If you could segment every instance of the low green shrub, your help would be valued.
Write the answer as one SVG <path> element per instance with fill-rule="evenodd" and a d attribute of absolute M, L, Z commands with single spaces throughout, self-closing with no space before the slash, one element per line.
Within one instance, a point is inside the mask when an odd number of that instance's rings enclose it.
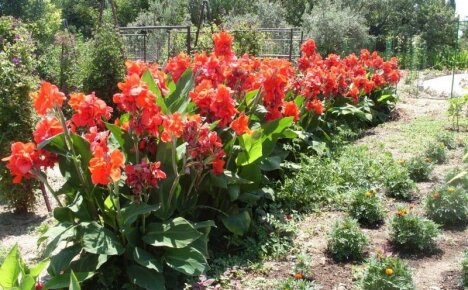
<path fill-rule="evenodd" d="M 368 238 L 359 227 L 359 225 L 356 220 L 348 217 L 341 221 L 337 221 L 329 234 L 328 245 L 328 251 L 336 261 L 352 260 L 361 260 L 364 256 L 365 249 L 369 244 Z"/>
<path fill-rule="evenodd" d="M 393 166 L 389 167 L 384 177 L 384 185 L 388 196 L 403 200 L 409 200 L 413 199 L 414 195 L 413 193 L 416 189 L 416 185 L 413 180 L 410 179 L 408 171 L 404 167 L 400 166 Z"/>
<path fill-rule="evenodd" d="M 458 186 L 462 187 L 465 191 L 468 191 L 468 175 L 467 170 L 462 169 L 462 168 L 457 167 L 449 170 L 444 177 L 445 182 L 449 185 L 452 186 Z"/>
<path fill-rule="evenodd" d="M 425 200 L 425 210 L 428 217 L 437 223 L 446 226 L 452 226 L 463 225 L 468 222 L 468 191 L 460 186 L 448 186 L 447 185 L 437 188 L 428 195 Z"/>
<path fill-rule="evenodd" d="M 390 234 L 391 240 L 395 245 L 404 250 L 413 251 L 432 251 L 435 247 L 435 238 L 440 234 L 439 226 L 432 221 L 418 216 L 412 213 L 411 214 L 407 208 L 400 208 L 393 218 L 391 224 L 391 232 Z"/>
<path fill-rule="evenodd" d="M 353 193 L 351 202 L 349 210 L 349 215 L 355 219 L 360 223 L 369 226 L 374 226 L 382 222 L 384 218 L 385 214 L 383 206 L 381 205 L 380 198 L 375 190 L 364 191 L 362 190 L 358 190 Z"/>
<path fill-rule="evenodd" d="M 422 156 L 415 156 L 404 163 L 405 166 L 409 174 L 409 177 L 413 180 L 417 182 L 427 181 L 434 168 L 433 164 L 429 159 Z"/>
<path fill-rule="evenodd" d="M 276 199 L 287 207 L 304 211 L 312 209 L 319 208 L 324 205 L 332 204 L 338 201 L 340 193 L 340 185 L 343 181 L 335 168 L 335 165 L 331 159 L 324 157 L 306 157 L 301 164 L 301 169 L 294 177 L 286 179 L 283 186 L 276 194 Z"/>
<path fill-rule="evenodd" d="M 38 80 L 35 74 L 36 60 L 34 56 L 36 51 L 34 42 L 29 31 L 29 27 L 20 21 L 10 17 L 0 17 L 0 159 L 8 155 L 10 147 L 14 140 L 21 141 L 29 141 L 31 138 L 34 120 L 34 116 L 30 102 L 29 93 L 34 87 Z M 23 184 L 15 184 L 11 182 L 11 177 L 5 166 L 5 162 L 0 162 L 0 191 L 1 199 L 7 203 L 8 207 L 13 209 L 16 213 L 23 213 L 32 210 L 35 201 L 34 190 L 38 186 L 35 181 L 25 180 Z"/>
<path fill-rule="evenodd" d="M 465 288 L 465 290 L 468 286 L 468 250 L 465 250 L 463 259 L 461 264 L 462 280 L 463 285 Z"/>
<path fill-rule="evenodd" d="M 448 149 L 455 149 L 457 146 L 454 134 L 452 133 L 446 132 L 442 132 L 436 135 L 436 141 L 443 144 Z"/>
<path fill-rule="evenodd" d="M 366 266 L 367 266 L 363 277 L 361 281 L 361 288 L 364 290 L 413 290 L 415 287 L 409 267 L 401 260 L 396 257 L 379 255 L 370 259 Z"/>
<path fill-rule="evenodd" d="M 298 279 L 294 277 L 291 277 L 287 279 L 282 283 L 281 283 L 277 289 L 284 290 L 294 289 L 295 290 L 310 290 L 321 289 L 321 287 L 317 287 L 317 285 L 312 281 L 302 279 Z"/>
<path fill-rule="evenodd" d="M 427 147 L 425 152 L 425 156 L 431 160 L 439 164 L 441 164 L 445 162 L 447 158 L 446 152 L 446 148 L 444 144 L 445 143 L 438 142 L 434 143 L 430 143 Z"/>

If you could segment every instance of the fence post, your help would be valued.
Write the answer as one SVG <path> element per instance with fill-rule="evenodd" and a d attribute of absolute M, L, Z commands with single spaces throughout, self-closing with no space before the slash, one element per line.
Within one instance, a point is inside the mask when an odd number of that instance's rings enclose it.
<path fill-rule="evenodd" d="M 186 38 L 187 44 L 186 42 L 187 48 L 187 54 L 190 55 L 191 53 L 191 27 L 189 24 L 187 27 L 187 34 Z"/>
<path fill-rule="evenodd" d="M 146 37 L 146 33 L 147 35 L 146 31 L 143 30 L 142 32 L 143 34 L 143 58 L 145 63 L 147 60 L 147 52 Z"/>
<path fill-rule="evenodd" d="M 293 28 L 290 28 L 290 40 L 289 55 L 289 61 L 292 61 L 293 44 L 293 32 L 294 32 Z"/>
<path fill-rule="evenodd" d="M 169 59 L 171 55 L 170 51 L 171 43 L 171 29 L 169 29 L 167 30 L 168 40 L 168 48 L 167 46 L 168 52 L 167 59 Z"/>

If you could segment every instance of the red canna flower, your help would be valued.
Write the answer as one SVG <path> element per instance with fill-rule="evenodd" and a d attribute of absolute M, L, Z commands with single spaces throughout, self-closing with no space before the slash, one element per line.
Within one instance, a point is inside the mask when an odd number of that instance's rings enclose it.
<path fill-rule="evenodd" d="M 13 175 L 13 183 L 20 183 L 23 178 L 33 178 L 31 171 L 34 167 L 38 167 L 39 156 L 36 150 L 36 145 L 31 142 L 27 143 L 17 142 L 11 145 L 11 155 L 2 159 L 2 161 L 8 162 L 7 167 L 10 171 L 11 175 Z"/>
<path fill-rule="evenodd" d="M 214 115 L 216 119 L 220 120 L 219 126 L 224 127 L 231 121 L 233 116 L 238 112 L 235 106 L 235 102 L 231 96 L 232 90 L 224 85 L 218 85 L 215 96 L 214 95 L 210 105 L 210 110 Z"/>
<path fill-rule="evenodd" d="M 213 34 L 212 39 L 213 37 L 214 47 L 214 52 L 216 56 L 223 56 L 227 58 L 230 58 L 234 56 L 234 52 L 232 50 L 232 43 L 234 39 L 234 37 L 227 32 L 223 31 L 222 32 Z"/>
<path fill-rule="evenodd" d="M 110 181 L 116 182 L 120 179 L 121 175 L 121 167 L 123 166 L 125 158 L 122 152 L 117 149 L 115 149 L 109 154 L 104 151 L 101 147 L 96 147 L 93 153 L 93 157 L 89 163 L 89 168 L 91 175 L 92 183 L 96 185 L 98 184 L 102 185 L 106 185 L 110 183 Z"/>
<path fill-rule="evenodd" d="M 249 117 L 245 115 L 246 114 L 242 112 L 239 116 L 238 118 L 233 121 L 232 122 L 230 126 L 235 132 L 238 135 L 242 135 L 246 133 L 250 135 L 251 131 L 248 126 L 249 122 Z"/>
<path fill-rule="evenodd" d="M 299 110 L 296 104 L 292 101 L 288 102 L 285 102 L 284 105 L 283 115 L 286 116 L 290 116 L 294 117 L 294 121 L 297 122 L 299 119 Z"/>
<path fill-rule="evenodd" d="M 316 99 L 314 99 L 306 104 L 306 109 L 310 111 L 311 110 L 312 110 L 318 115 L 319 115 L 323 114 L 324 110 L 324 108 L 323 104 L 320 100 Z"/>
<path fill-rule="evenodd" d="M 111 107 L 107 106 L 105 102 L 101 99 L 95 96 L 94 91 L 91 95 L 86 95 L 79 93 L 71 94 L 69 104 L 76 112 L 72 117 L 73 123 L 78 127 L 90 127 L 95 126 L 104 127 L 103 119 L 107 120 L 111 118 L 111 114 L 113 110 Z"/>
<path fill-rule="evenodd" d="M 316 45 L 314 40 L 310 39 L 307 39 L 301 46 L 301 51 L 304 55 L 308 57 L 314 55 L 316 52 Z"/>
<path fill-rule="evenodd" d="M 144 190 L 151 188 L 158 187 L 158 181 L 166 178 L 166 174 L 160 169 L 160 162 L 149 163 L 145 158 L 140 164 L 134 165 L 125 165 L 125 172 L 127 176 L 126 183 L 129 187 L 133 189 L 133 193 L 136 195 L 140 195 Z"/>
<path fill-rule="evenodd" d="M 213 173 L 217 175 L 223 174 L 224 173 L 224 169 L 225 161 L 221 158 L 217 157 L 213 162 Z"/>
<path fill-rule="evenodd" d="M 63 128 L 60 122 L 56 117 L 52 118 L 44 117 L 42 120 L 37 123 L 34 132 L 33 130 L 34 142 L 39 143 L 49 138 L 59 134 L 63 132 Z"/>
<path fill-rule="evenodd" d="M 167 73 L 171 74 L 172 78 L 175 83 L 177 83 L 183 73 L 191 66 L 191 62 L 190 58 L 187 54 L 183 53 L 180 53 L 180 54 L 168 60 L 166 65 L 164 69 Z"/>
<path fill-rule="evenodd" d="M 170 116 L 166 116 L 163 121 L 162 125 L 164 129 L 164 130 L 161 135 L 161 141 L 166 142 L 170 142 L 174 138 L 178 138 L 182 135 L 184 128 L 184 123 L 181 117 L 180 113 L 176 112 Z"/>
<path fill-rule="evenodd" d="M 40 88 L 38 92 L 32 93 L 30 95 L 33 101 L 36 112 L 41 116 L 46 115 L 48 110 L 57 107 L 61 107 L 65 99 L 65 95 L 61 92 L 59 90 L 56 86 L 48 82 L 41 82 Z"/>

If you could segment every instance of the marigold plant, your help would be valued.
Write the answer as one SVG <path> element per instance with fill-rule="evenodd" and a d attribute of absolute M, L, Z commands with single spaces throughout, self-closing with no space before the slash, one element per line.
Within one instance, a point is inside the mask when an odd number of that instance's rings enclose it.
<path fill-rule="evenodd" d="M 411 290 L 415 288 L 410 269 L 407 264 L 397 257 L 387 256 L 380 253 L 371 258 L 367 263 L 365 271 L 362 279 L 360 282 L 362 289 L 367 290 L 373 290 L 377 289 L 382 290 Z"/>

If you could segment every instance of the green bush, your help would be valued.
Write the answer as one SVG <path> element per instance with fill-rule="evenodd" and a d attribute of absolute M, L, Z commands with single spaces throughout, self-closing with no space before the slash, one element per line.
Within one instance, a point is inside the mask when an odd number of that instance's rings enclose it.
<path fill-rule="evenodd" d="M 440 143 L 444 144 L 447 149 L 455 149 L 457 146 L 455 139 L 455 137 L 453 133 L 446 132 L 442 132 L 436 135 L 436 141 Z"/>
<path fill-rule="evenodd" d="M 125 73 L 125 69 L 122 40 L 120 35 L 114 28 L 104 25 L 95 32 L 93 40 L 91 44 L 90 53 L 91 56 L 88 61 L 83 82 L 83 89 L 86 93 L 95 92 L 97 96 L 103 99 L 109 106 L 113 105 L 112 97 L 118 90 L 117 83 L 123 80 Z"/>
<path fill-rule="evenodd" d="M 427 216 L 439 224 L 446 226 L 452 226 L 463 225 L 468 222 L 468 191 L 460 186 L 457 187 L 445 185 L 436 189 L 425 198 L 425 208 Z"/>
<path fill-rule="evenodd" d="M 349 215 L 355 219 L 359 221 L 359 223 L 369 226 L 374 226 L 383 221 L 385 214 L 383 206 L 381 205 L 380 198 L 374 190 L 365 191 L 361 190 L 358 190 L 353 193 L 352 199 L 349 210 Z"/>
<path fill-rule="evenodd" d="M 430 143 L 427 147 L 425 152 L 425 156 L 430 159 L 439 164 L 441 164 L 445 162 L 447 158 L 446 153 L 446 148 L 444 144 L 445 143 L 438 142 L 434 143 Z"/>
<path fill-rule="evenodd" d="M 463 285 L 465 288 L 465 290 L 468 286 L 468 251 L 467 249 L 464 253 L 464 257 L 461 264 L 462 279 Z"/>
<path fill-rule="evenodd" d="M 445 176 L 444 177 L 445 182 L 449 185 L 454 186 L 458 186 L 462 187 L 465 191 L 468 191 L 468 175 L 467 171 L 457 167 L 458 168 L 453 168 L 447 172 Z"/>
<path fill-rule="evenodd" d="M 89 42 L 85 42 L 81 36 L 70 33 L 66 31 L 56 33 L 54 42 L 48 46 L 39 58 L 38 71 L 41 78 L 57 85 L 61 91 L 67 94 L 73 92 L 81 90 L 83 86 L 83 78 L 86 72 L 86 67 L 89 62 Z"/>
<path fill-rule="evenodd" d="M 304 159 L 301 165 L 301 169 L 294 177 L 286 179 L 282 188 L 277 193 L 276 197 L 278 201 L 293 209 L 305 210 L 317 208 L 338 201 L 340 193 L 339 191 L 342 180 L 336 170 L 335 166 L 329 158 L 321 157 L 310 157 Z"/>
<path fill-rule="evenodd" d="M 310 290 L 321 289 L 321 287 L 317 287 L 316 283 L 312 281 L 300 279 L 297 279 L 293 277 L 290 277 L 280 284 L 277 289 L 284 290 L 294 289 L 295 290 Z"/>
<path fill-rule="evenodd" d="M 360 260 L 364 257 L 365 247 L 369 246 L 369 241 L 366 235 L 361 230 L 356 220 L 348 217 L 341 221 L 337 221 L 329 234 L 328 245 L 328 251 L 336 261 L 352 260 Z"/>
<path fill-rule="evenodd" d="M 434 167 L 432 163 L 433 162 L 430 162 L 428 158 L 425 158 L 421 156 L 415 156 L 407 161 L 406 163 L 405 161 L 405 166 L 409 174 L 409 177 L 413 180 L 417 182 L 427 181 Z"/>
<path fill-rule="evenodd" d="M 26 25 L 21 22 L 10 17 L 0 17 L 0 158 L 8 155 L 13 140 L 24 141 L 30 140 L 34 121 L 33 113 L 29 97 L 29 93 L 38 81 L 34 73 L 36 62 L 34 57 L 35 51 L 35 46 L 30 34 Z M 4 162 L 0 162 L 0 195 L 16 213 L 31 211 L 35 202 L 34 190 L 37 186 L 35 181 L 29 180 L 20 185 L 11 183 L 11 177 L 6 168 Z"/>
<path fill-rule="evenodd" d="M 432 221 L 418 216 L 412 213 L 411 214 L 407 208 L 400 208 L 397 213 L 393 218 L 391 224 L 391 241 L 397 246 L 402 249 L 410 251 L 429 251 L 435 249 L 435 239 L 440 232 L 438 225 Z"/>
<path fill-rule="evenodd" d="M 410 179 L 408 171 L 404 167 L 400 166 L 393 166 L 388 168 L 387 172 L 384 175 L 384 185 L 386 189 L 386 194 L 391 197 L 404 200 L 411 200 L 413 197 L 413 193 L 416 189 L 416 184 Z"/>
<path fill-rule="evenodd" d="M 399 258 L 395 257 L 379 255 L 370 259 L 366 266 L 367 266 L 363 277 L 361 281 L 361 286 L 363 290 L 413 290 L 415 287 L 409 267 L 401 260 Z"/>

